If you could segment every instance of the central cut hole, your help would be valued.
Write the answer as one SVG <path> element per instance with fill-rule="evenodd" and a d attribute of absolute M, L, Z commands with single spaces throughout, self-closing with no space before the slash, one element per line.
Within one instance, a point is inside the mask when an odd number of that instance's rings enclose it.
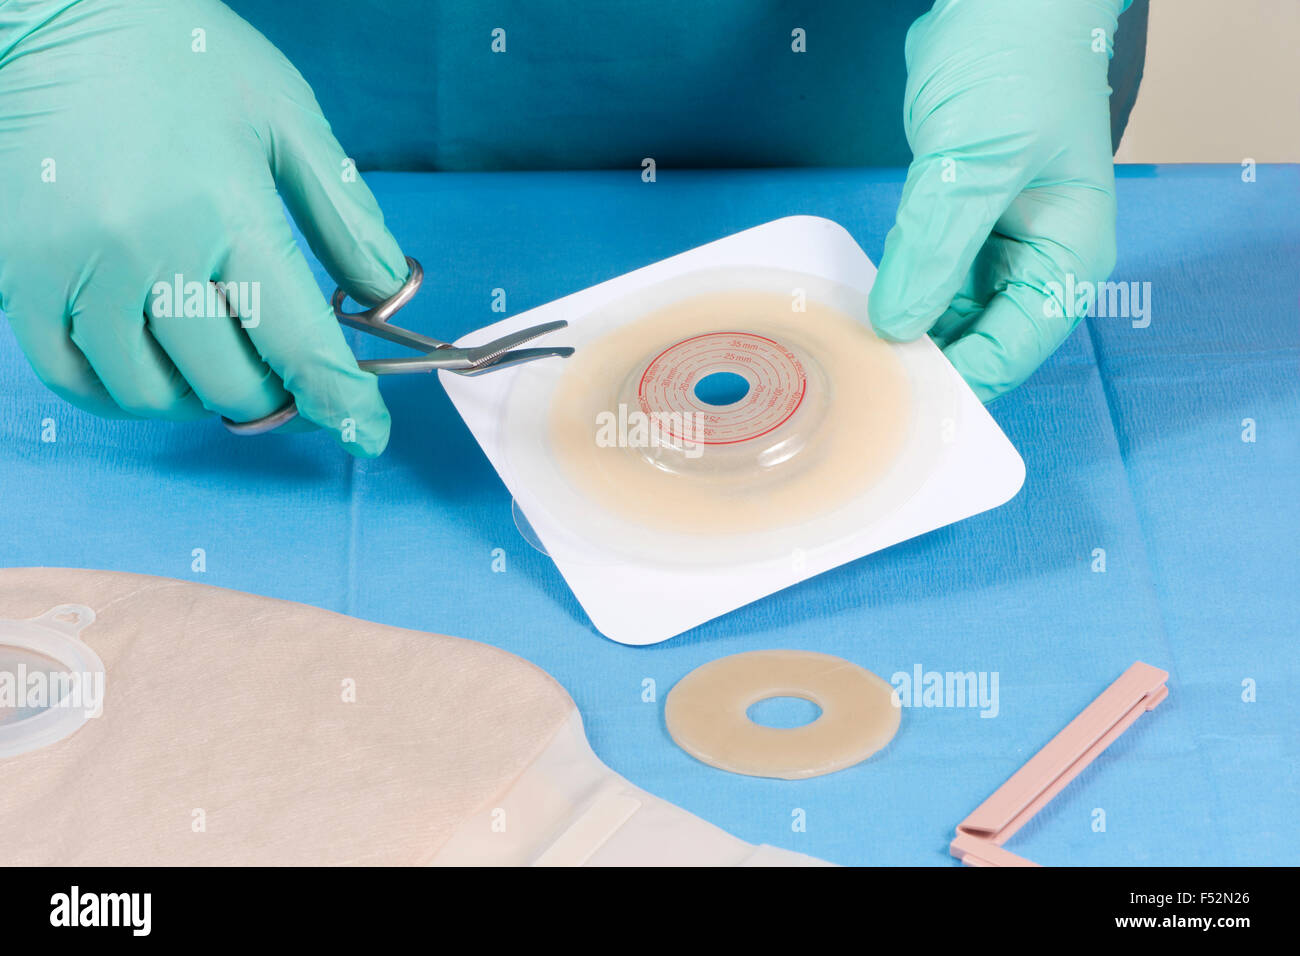
<path fill-rule="evenodd" d="M 759 725 L 782 729 L 788 729 L 803 726 L 817 720 L 822 714 L 822 709 L 814 702 L 801 698 L 783 696 L 767 698 L 759 701 L 749 707 L 747 711 L 748 718 Z"/>
<path fill-rule="evenodd" d="M 695 396 L 703 403 L 715 406 L 724 406 L 733 404 L 742 400 L 751 388 L 747 378 L 732 372 L 715 372 L 702 377 L 696 384 L 694 390 Z"/>

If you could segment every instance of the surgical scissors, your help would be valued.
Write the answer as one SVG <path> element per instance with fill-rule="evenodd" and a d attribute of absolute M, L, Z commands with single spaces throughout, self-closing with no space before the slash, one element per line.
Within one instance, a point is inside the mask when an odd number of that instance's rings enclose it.
<path fill-rule="evenodd" d="M 366 311 L 353 313 L 343 310 L 346 295 L 341 288 L 336 288 L 331 301 L 336 318 L 342 324 L 424 353 L 419 356 L 358 361 L 358 366 L 377 375 L 415 373 L 445 370 L 471 376 L 510 367 L 538 359 L 552 357 L 565 358 L 573 354 L 574 348 L 558 346 L 525 349 L 516 347 L 567 326 L 567 321 L 559 320 L 518 330 L 481 345 L 463 348 L 391 324 L 390 319 L 413 298 L 423 280 L 423 270 L 417 260 L 407 256 L 409 274 L 405 283 L 392 297 Z M 261 418 L 248 422 L 235 422 L 223 416 L 222 422 L 228 430 L 238 435 L 254 435 L 268 432 L 293 419 L 299 412 L 292 398 L 285 406 Z"/>

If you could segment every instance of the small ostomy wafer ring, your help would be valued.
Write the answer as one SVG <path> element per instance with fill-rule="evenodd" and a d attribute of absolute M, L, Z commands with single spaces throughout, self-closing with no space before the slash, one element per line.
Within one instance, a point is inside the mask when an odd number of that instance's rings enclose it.
<path fill-rule="evenodd" d="M 802 779 L 831 773 L 860 763 L 887 745 L 899 729 L 901 714 L 890 685 L 880 677 L 845 659 L 821 653 L 795 650 L 764 650 L 737 654 L 714 660 L 693 670 L 674 686 L 666 699 L 665 716 L 670 735 L 682 749 L 706 764 L 738 774 L 786 779 Z M 817 719 L 798 728 L 772 728 L 751 721 L 746 711 L 757 702 L 774 697 L 795 697 L 811 701 L 823 711 Z"/>

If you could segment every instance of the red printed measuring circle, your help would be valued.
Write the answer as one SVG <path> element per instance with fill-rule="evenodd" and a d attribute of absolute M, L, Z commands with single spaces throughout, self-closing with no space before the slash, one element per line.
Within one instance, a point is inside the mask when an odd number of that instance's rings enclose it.
<path fill-rule="evenodd" d="M 690 337 L 667 348 L 651 361 L 639 381 L 637 396 L 641 411 L 648 416 L 664 415 L 664 429 L 674 437 L 712 445 L 732 444 L 753 440 L 778 428 L 791 417 L 803 401 L 808 386 L 804 366 L 790 350 L 770 338 L 747 332 L 716 332 Z M 704 376 L 725 371 L 743 376 L 750 385 L 746 395 L 734 404 L 723 406 L 710 405 L 697 398 L 694 387 Z M 693 434 L 683 435 L 681 427 L 686 422 L 694 422 Z M 677 418 L 689 412 L 691 419 Z"/>

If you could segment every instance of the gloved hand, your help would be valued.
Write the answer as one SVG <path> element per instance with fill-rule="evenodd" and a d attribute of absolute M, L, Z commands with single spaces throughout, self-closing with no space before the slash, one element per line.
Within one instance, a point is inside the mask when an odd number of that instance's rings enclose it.
<path fill-rule="evenodd" d="M 262 417 L 294 398 L 303 417 L 334 433 L 354 455 L 377 456 L 386 446 L 391 421 L 372 374 L 361 371 L 293 238 L 280 196 L 328 272 L 354 299 L 369 306 L 394 294 L 408 274 L 405 260 L 369 190 L 351 168 L 302 76 L 264 37 L 217 0 L 12 0 L 0 4 L 0 179 L 4 192 L 0 226 L 0 304 L 39 377 L 64 399 L 101 415 L 189 420 L 217 412 L 239 422 Z M 203 294 L 211 280 L 229 284 L 224 298 Z"/>
<path fill-rule="evenodd" d="M 908 70 L 904 114 L 906 131 L 914 156 L 869 302 L 872 324 L 882 337 L 905 342 L 928 332 L 984 402 L 1020 384 L 1062 343 L 1080 319 L 1077 303 L 1064 303 L 1064 289 L 1106 279 L 1115 263 L 1115 203 L 1107 70 L 1122 0 L 940 0 L 909 29 L 904 52 Z"/>

